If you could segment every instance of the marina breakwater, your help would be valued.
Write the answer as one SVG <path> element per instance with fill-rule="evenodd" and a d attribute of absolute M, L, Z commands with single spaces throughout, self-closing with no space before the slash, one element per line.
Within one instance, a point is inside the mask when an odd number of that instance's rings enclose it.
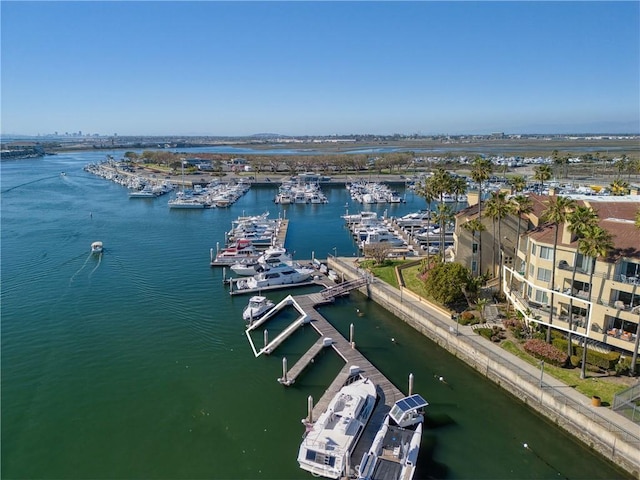
<path fill-rule="evenodd" d="M 377 303 L 421 333 L 541 414 L 613 463 L 624 469 L 636 478 L 640 475 L 640 437 L 637 424 L 609 409 L 593 406 L 588 398 L 549 375 L 545 377 L 543 371 L 521 360 L 474 333 L 469 326 L 460 326 L 451 320 L 448 313 L 404 288 L 396 289 L 380 281 L 374 281 L 359 289 Z M 347 280 L 361 276 L 361 270 L 355 266 L 352 259 L 330 257 L 327 264 Z"/>

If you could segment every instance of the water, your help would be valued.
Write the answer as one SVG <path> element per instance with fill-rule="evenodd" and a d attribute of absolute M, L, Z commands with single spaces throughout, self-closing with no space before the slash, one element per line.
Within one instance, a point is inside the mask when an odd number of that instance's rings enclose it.
<path fill-rule="evenodd" d="M 228 210 L 169 210 L 166 198 L 129 200 L 124 188 L 81 171 L 84 164 L 102 160 L 108 152 L 88 152 L 2 163 L 2 295 L 2 478 L 117 479 L 279 479 L 312 478 L 297 467 L 296 458 L 308 394 L 318 399 L 343 365 L 334 352 L 328 350 L 288 389 L 277 383 L 284 355 L 292 365 L 317 338 L 312 328 L 304 327 L 269 357 L 254 358 L 243 331 L 241 312 L 248 298 L 230 297 L 222 284 L 222 271 L 209 267 L 209 252 L 238 215 L 270 212 L 272 217 L 285 214 L 291 220 L 287 244 L 298 259 L 333 255 L 355 255 L 355 247 L 340 217 L 350 199 L 343 188 L 328 189 L 330 204 L 276 206 L 272 201 L 276 190 L 254 189 Z M 409 373 L 415 374 L 415 389 L 429 401 L 429 428 L 424 434 L 417 478 L 476 478 L 487 479 L 540 478 L 602 479 L 621 478 L 623 474 L 554 427 L 359 293 L 321 310 L 345 336 L 354 322 L 358 348 L 405 392 Z M 373 207 L 398 216 L 426 207 L 422 199 L 407 195 L 408 204 Z M 102 258 L 89 255 L 90 243 L 101 239 L 106 247 Z M 296 315 L 287 311 L 271 327 L 273 336 Z M 448 386 L 436 381 L 435 374 L 446 376 Z M 268 295 L 276 301 L 287 295 L 282 292 Z M 354 315 L 357 307 L 365 316 Z"/>

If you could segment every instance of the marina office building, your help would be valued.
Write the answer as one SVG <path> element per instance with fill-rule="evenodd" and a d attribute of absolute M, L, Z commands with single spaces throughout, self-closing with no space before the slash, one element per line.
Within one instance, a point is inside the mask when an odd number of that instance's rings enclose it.
<path fill-rule="evenodd" d="M 590 347 L 605 351 L 618 351 L 627 356 L 639 353 L 640 319 L 640 231 L 633 222 L 640 205 L 638 196 L 615 197 L 599 196 L 572 196 L 578 205 L 585 205 L 597 212 L 599 225 L 612 235 L 614 247 L 606 258 L 600 257 L 595 261 L 579 252 L 577 239 L 570 231 L 567 223 L 558 225 L 558 238 L 554 266 L 553 257 L 555 226 L 543 223 L 541 218 L 550 196 L 528 195 L 532 201 L 532 212 L 522 216 L 518 233 L 518 218 L 514 215 L 503 218 L 501 224 L 501 242 L 494 242 L 494 221 L 483 212 L 480 219 L 487 230 L 480 232 L 471 232 L 462 227 L 463 223 L 478 217 L 478 205 L 468 207 L 457 214 L 455 234 L 456 261 L 477 272 L 479 268 L 497 278 L 502 267 L 502 289 L 508 301 L 521 313 L 528 324 L 551 325 L 555 329 L 571 335 L 574 341 L 582 341 L 586 337 Z M 482 238 L 481 249 L 478 241 L 480 234 Z"/>

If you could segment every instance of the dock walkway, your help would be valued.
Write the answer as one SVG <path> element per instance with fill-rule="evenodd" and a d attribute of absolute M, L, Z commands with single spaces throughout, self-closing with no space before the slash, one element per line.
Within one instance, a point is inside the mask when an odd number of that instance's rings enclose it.
<path fill-rule="evenodd" d="M 345 361 L 345 365 L 323 395 L 315 405 L 312 412 L 312 419 L 317 419 L 337 393 L 346 383 L 355 366 L 359 373 L 373 381 L 376 386 L 378 396 L 378 400 L 371 417 L 352 455 L 350 465 L 357 465 L 370 446 L 385 417 L 395 402 L 405 396 L 402 392 L 356 349 L 355 345 L 348 340 L 325 318 L 315 310 L 315 306 L 328 300 L 317 294 L 293 296 L 298 309 L 305 312 L 305 323 L 309 323 L 321 336 L 289 371 L 283 372 L 283 377 L 277 380 L 285 386 L 292 385 L 298 377 L 324 347 L 331 346 L 340 356 Z M 287 337 L 284 330 L 279 341 L 269 345 L 268 353 L 272 353 L 279 344 Z M 290 327 L 301 322 L 298 318 Z"/>

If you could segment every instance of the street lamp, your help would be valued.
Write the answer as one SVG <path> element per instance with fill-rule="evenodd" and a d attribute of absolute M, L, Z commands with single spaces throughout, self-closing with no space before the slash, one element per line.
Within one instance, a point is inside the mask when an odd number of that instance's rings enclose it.
<path fill-rule="evenodd" d="M 540 361 L 540 382 L 539 384 L 541 390 L 542 388 L 543 383 L 544 365 L 544 361 Z"/>

